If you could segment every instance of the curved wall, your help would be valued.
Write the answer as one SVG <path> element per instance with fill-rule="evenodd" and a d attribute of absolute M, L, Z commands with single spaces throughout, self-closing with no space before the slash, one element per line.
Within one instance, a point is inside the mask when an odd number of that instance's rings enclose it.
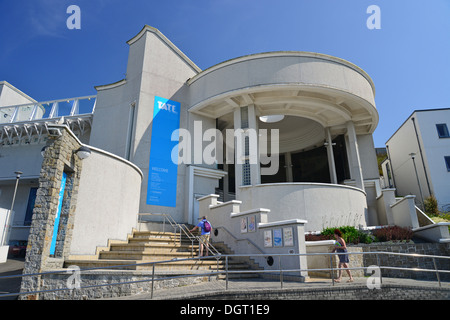
<path fill-rule="evenodd" d="M 99 149 L 89 146 L 92 152 L 90 156 L 83 161 L 77 200 L 71 251 L 70 255 L 91 255 L 96 253 L 96 247 L 107 245 L 109 239 L 124 240 L 136 225 L 139 208 L 140 189 L 142 178 L 142 172 L 133 164 L 121 158 Z"/>
<path fill-rule="evenodd" d="M 267 184 L 245 187 L 240 187 L 240 195 L 238 200 L 242 201 L 241 207 L 243 211 L 259 208 L 271 209 L 268 215 L 268 221 L 297 219 L 306 220 L 305 231 L 320 231 L 325 228 L 330 227 L 335 227 L 347 225 L 359 227 L 359 225 L 367 226 L 367 205 L 365 192 L 357 188 L 339 185 L 315 183 L 281 183 L 277 184 Z"/>
<path fill-rule="evenodd" d="M 221 94 L 253 86 L 289 84 L 304 84 L 308 86 L 328 88 L 341 90 L 364 99 L 375 107 L 374 97 L 375 89 L 371 79 L 362 69 L 344 60 L 327 55 L 303 52 L 277 52 L 273 53 L 266 53 L 247 56 L 227 61 L 205 70 L 189 80 L 191 98 L 190 105 L 194 106 L 199 103 Z"/>

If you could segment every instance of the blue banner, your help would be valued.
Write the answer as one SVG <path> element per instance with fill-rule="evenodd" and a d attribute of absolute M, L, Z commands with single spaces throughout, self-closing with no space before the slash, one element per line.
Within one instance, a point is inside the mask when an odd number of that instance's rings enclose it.
<path fill-rule="evenodd" d="M 180 123 L 180 113 L 181 107 L 179 102 L 173 101 L 159 97 L 155 97 L 153 113 L 151 143 L 147 192 L 147 204 L 154 205 L 172 207 L 176 207 L 177 181 L 177 173 L 178 165 L 172 161 L 171 155 L 173 148 L 178 148 L 179 139 L 178 130 L 172 142 L 172 136 L 175 130 L 179 129 Z"/>
<path fill-rule="evenodd" d="M 54 255 L 55 253 L 56 243 L 59 226 L 61 212 L 64 194 L 66 184 L 67 176 L 67 175 L 64 171 L 63 174 L 60 188 L 57 212 L 55 219 L 51 244 L 50 249 L 50 255 Z"/>

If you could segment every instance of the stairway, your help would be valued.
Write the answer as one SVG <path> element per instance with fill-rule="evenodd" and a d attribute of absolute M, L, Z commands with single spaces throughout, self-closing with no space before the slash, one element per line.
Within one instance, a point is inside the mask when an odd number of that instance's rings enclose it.
<path fill-rule="evenodd" d="M 65 261 L 65 266 L 76 265 L 82 269 L 91 268 L 99 268 L 115 266 L 121 266 L 112 270 L 152 270 L 153 264 L 144 264 L 151 262 L 166 261 L 155 265 L 155 272 L 162 273 L 170 272 L 183 274 L 187 273 L 225 271 L 225 259 L 211 256 L 209 259 L 199 259 L 176 261 L 180 259 L 186 259 L 198 257 L 199 251 L 199 245 L 194 243 L 186 236 L 181 236 L 172 232 L 146 231 L 134 231 L 127 241 L 111 243 L 107 249 L 100 250 L 95 258 L 91 259 L 72 259 Z M 250 270 L 250 264 L 239 262 L 229 259 L 228 264 L 228 270 Z M 256 274 L 243 274 L 247 277 L 254 277 Z M 233 279 L 240 275 L 233 274 Z"/>

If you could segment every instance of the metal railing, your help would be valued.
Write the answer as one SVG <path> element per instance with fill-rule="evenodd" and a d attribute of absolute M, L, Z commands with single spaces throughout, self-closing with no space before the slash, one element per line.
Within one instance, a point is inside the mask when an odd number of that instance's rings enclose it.
<path fill-rule="evenodd" d="M 299 276 L 302 272 L 319 271 L 325 271 L 330 272 L 333 286 L 335 285 L 334 273 L 337 269 L 333 267 L 332 257 L 337 253 L 306 253 L 302 254 L 243 254 L 221 255 L 210 257 L 201 257 L 185 259 L 176 259 L 176 262 L 213 259 L 224 259 L 225 268 L 220 270 L 218 264 L 216 271 L 200 273 L 185 274 L 173 276 L 165 276 L 155 279 L 155 269 L 159 264 L 174 262 L 174 260 L 170 260 L 123 265 L 119 265 L 80 269 L 80 272 L 99 270 L 106 270 L 116 268 L 147 266 L 151 266 L 151 279 L 146 279 L 113 283 L 105 283 L 93 285 L 81 286 L 75 289 L 69 287 L 13 293 L 1 294 L 0 298 L 23 295 L 28 295 L 69 290 L 77 290 L 108 286 L 132 284 L 146 282 L 151 282 L 150 298 L 153 298 L 154 289 L 156 281 L 175 279 L 190 277 L 199 277 L 225 275 L 225 289 L 229 290 L 229 278 L 230 274 L 242 274 L 257 273 L 275 275 L 279 276 L 280 288 L 283 289 L 284 278 L 286 274 L 291 275 L 296 272 Z M 435 273 L 439 286 L 442 287 L 439 273 L 450 273 L 450 270 L 438 270 L 436 263 L 436 259 L 450 259 L 450 257 L 442 256 L 399 253 L 374 251 L 376 252 L 347 252 L 348 255 L 364 255 L 373 254 L 377 255 L 377 262 L 380 262 L 379 255 L 391 255 L 408 256 L 416 258 L 432 258 L 435 269 L 412 268 L 376 265 L 381 270 L 402 270 L 416 272 L 428 272 Z M 282 257 L 289 257 L 314 256 L 316 255 L 326 255 L 330 256 L 330 267 L 326 268 L 304 269 L 297 268 L 291 269 L 283 268 Z M 259 258 L 266 259 L 270 257 L 278 257 L 279 261 L 278 265 L 278 269 L 270 269 L 230 270 L 229 261 L 234 257 Z M 44 275 L 57 274 L 67 274 L 70 269 L 38 273 L 4 276 L 0 277 L 0 281 L 7 279 L 27 277 L 40 277 Z M 351 268 L 341 268 L 341 270 L 370 270 L 370 267 L 353 267 Z M 379 276 L 379 282 L 382 283 L 382 276 L 380 271 Z"/>
<path fill-rule="evenodd" d="M 42 119 L 47 119 L 58 118 L 62 116 L 74 116 L 84 114 L 91 114 L 95 112 L 96 99 L 96 95 L 88 96 L 40 102 L 0 107 L 0 124 L 14 123 L 18 122 L 31 121 Z M 91 104 L 87 102 L 93 100 Z M 88 105 L 84 105 L 86 102 Z"/>
<path fill-rule="evenodd" d="M 212 245 L 210 240 L 205 240 L 205 238 L 197 236 L 191 233 L 188 227 L 184 224 L 180 224 L 176 222 L 170 214 L 158 213 L 139 213 L 138 216 L 138 230 L 140 231 L 139 225 L 143 222 L 139 219 L 141 215 L 142 216 L 156 216 L 163 217 L 163 232 L 165 232 L 165 227 L 166 221 L 168 222 L 175 234 L 179 234 L 179 240 L 181 245 L 183 234 L 191 243 L 191 257 L 193 257 L 194 243 L 198 243 L 199 245 L 203 245 L 204 249 L 205 249 L 214 256 L 222 254 Z M 150 222 L 155 222 L 153 221 L 147 221 Z"/>

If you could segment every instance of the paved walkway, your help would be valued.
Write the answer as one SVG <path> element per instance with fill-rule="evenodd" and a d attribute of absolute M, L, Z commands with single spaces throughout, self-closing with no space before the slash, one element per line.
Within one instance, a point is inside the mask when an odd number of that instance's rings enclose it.
<path fill-rule="evenodd" d="M 308 290 L 322 288 L 331 288 L 333 285 L 330 279 L 313 278 L 309 278 L 305 283 L 288 281 L 284 281 L 282 289 L 280 280 L 264 280 L 258 279 L 236 280 L 229 280 L 228 285 L 228 291 L 226 288 L 226 280 L 221 280 L 206 282 L 195 285 L 155 290 L 153 296 L 153 300 L 190 299 L 208 299 L 208 295 L 214 294 L 237 293 L 248 293 L 249 291 L 286 290 Z M 405 286 L 416 286 L 432 288 L 439 288 L 438 281 L 425 281 L 406 279 L 383 278 L 381 283 L 385 284 Z M 24 259 L 10 259 L 5 263 L 0 264 L 0 277 L 10 275 L 21 274 L 23 269 Z M 13 278 L 9 279 L 0 279 L 0 294 L 13 293 L 20 291 L 20 286 L 21 278 Z M 355 281 L 351 283 L 346 282 L 348 278 L 344 277 L 342 283 L 335 283 L 334 288 L 354 286 L 367 286 L 367 278 L 355 278 Z M 114 300 L 148 300 L 152 299 L 150 293 L 146 293 L 132 296 L 114 298 Z M 441 282 L 442 288 L 450 289 L 450 282 Z M 5 297 L 0 300 L 11 300 L 16 299 L 16 297 Z"/>
<path fill-rule="evenodd" d="M 24 258 L 9 258 L 5 263 L 0 263 L 0 277 L 5 276 L 15 275 L 22 274 L 23 267 L 24 263 Z M 15 293 L 20 291 L 21 278 L 17 277 L 19 278 L 0 279 L 0 294 Z M 17 298 L 12 296 L 10 297 L 4 297 L 0 298 L 0 300 L 14 300 Z"/>
<path fill-rule="evenodd" d="M 228 283 L 228 291 L 226 288 L 226 281 L 222 280 L 212 281 L 194 285 L 165 289 L 155 290 L 152 299 L 150 293 L 141 294 L 132 296 L 114 298 L 114 300 L 165 300 L 188 299 L 208 299 L 208 295 L 215 294 L 222 294 L 231 293 L 235 294 L 271 290 L 309 290 L 321 288 L 329 288 L 333 287 L 331 279 L 311 278 L 303 283 L 298 282 L 284 281 L 281 289 L 281 281 L 255 279 L 243 280 L 230 280 Z M 417 286 L 431 288 L 439 288 L 438 281 L 424 281 L 405 279 L 383 278 L 381 282 L 385 285 Z M 367 278 L 355 278 L 355 282 L 347 283 L 348 278 L 343 278 L 343 281 L 334 285 L 335 288 L 353 286 L 367 286 Z M 441 282 L 442 288 L 450 289 L 450 283 L 446 282 Z"/>

